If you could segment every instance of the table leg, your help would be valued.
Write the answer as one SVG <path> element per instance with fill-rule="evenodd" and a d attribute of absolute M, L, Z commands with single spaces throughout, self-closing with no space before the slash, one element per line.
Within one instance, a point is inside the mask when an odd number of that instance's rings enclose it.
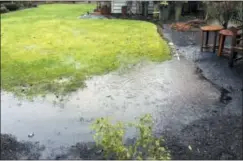
<path fill-rule="evenodd" d="M 214 38 L 213 51 L 215 54 L 216 46 L 217 34 L 217 32 L 215 32 Z"/>
<path fill-rule="evenodd" d="M 209 45 L 208 44 L 209 35 L 209 31 L 207 31 L 206 34 L 206 39 L 205 46 Z"/>
<path fill-rule="evenodd" d="M 204 33 L 205 32 L 201 31 L 201 53 L 203 51 L 204 39 Z"/>

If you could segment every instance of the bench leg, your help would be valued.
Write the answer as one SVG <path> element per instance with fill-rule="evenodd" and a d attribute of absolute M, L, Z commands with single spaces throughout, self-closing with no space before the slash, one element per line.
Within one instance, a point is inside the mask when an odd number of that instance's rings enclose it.
<path fill-rule="evenodd" d="M 218 52 L 218 56 L 221 56 L 222 54 L 222 53 L 224 46 L 225 36 L 224 35 L 220 35 L 219 48 Z"/>

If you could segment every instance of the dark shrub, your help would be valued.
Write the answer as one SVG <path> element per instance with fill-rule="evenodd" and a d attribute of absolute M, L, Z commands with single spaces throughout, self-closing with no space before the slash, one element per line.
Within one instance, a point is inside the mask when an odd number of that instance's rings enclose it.
<path fill-rule="evenodd" d="M 37 4 L 32 4 L 32 7 L 37 7 Z"/>
<path fill-rule="evenodd" d="M 37 4 L 35 4 L 32 2 L 24 2 L 24 5 L 26 8 L 37 7 Z"/>
<path fill-rule="evenodd" d="M 5 13 L 9 11 L 5 6 L 6 5 L 1 4 L 0 13 Z"/>
<path fill-rule="evenodd" d="M 19 8 L 17 4 L 15 3 L 4 3 L 5 7 L 10 11 L 14 11 L 18 9 Z"/>
<path fill-rule="evenodd" d="M 24 8 L 26 7 L 24 6 L 23 2 L 18 1 L 14 3 L 18 6 L 19 9 Z"/>

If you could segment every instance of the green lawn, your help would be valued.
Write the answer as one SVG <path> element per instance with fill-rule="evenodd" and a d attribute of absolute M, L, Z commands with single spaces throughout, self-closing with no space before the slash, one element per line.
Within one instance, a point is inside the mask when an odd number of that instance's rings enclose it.
<path fill-rule="evenodd" d="M 50 5 L 41 5 L 37 8 L 22 10 L 1 15 L 1 80 L 3 90 L 14 92 L 16 94 L 24 94 L 31 95 L 53 93 L 63 94 L 76 90 L 84 85 L 84 80 L 91 76 L 103 74 L 116 69 L 124 63 L 134 63 L 138 62 L 140 58 L 147 58 L 153 61 L 162 61 L 170 58 L 170 51 L 166 42 L 160 38 L 155 25 L 148 22 L 125 20 L 96 20 L 78 19 L 77 17 L 93 9 L 96 6 L 87 4 L 52 4 Z"/>

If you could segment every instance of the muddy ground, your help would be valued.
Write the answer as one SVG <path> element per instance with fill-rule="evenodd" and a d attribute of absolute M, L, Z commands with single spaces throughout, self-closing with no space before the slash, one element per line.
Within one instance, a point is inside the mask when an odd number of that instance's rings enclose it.
<path fill-rule="evenodd" d="M 161 63 L 152 63 L 145 60 L 137 65 L 101 76 L 96 76 L 86 81 L 87 87 L 72 94 L 64 100 L 51 95 L 44 98 L 37 98 L 33 101 L 21 100 L 6 92 L 1 92 L 1 133 L 14 135 L 16 139 L 10 137 L 6 135 L 1 135 L 2 143 L 1 158 L 6 159 L 19 159 L 23 158 L 34 159 L 102 159 L 102 150 L 94 148 L 90 123 L 97 118 L 105 116 L 111 116 L 116 120 L 131 121 L 145 113 L 151 113 L 155 121 L 155 125 L 154 130 L 156 135 L 164 135 L 167 146 L 171 152 L 173 159 L 243 159 L 242 154 L 242 97 L 243 63 L 236 66 L 230 70 L 227 65 L 227 59 L 218 57 L 214 54 L 210 52 L 199 52 L 199 33 L 170 31 L 168 25 L 164 25 L 164 36 L 171 42 L 175 52 L 172 60 Z M 127 133 L 126 138 L 132 138 L 135 136 L 135 132 L 131 130 Z M 188 148 L 189 144 L 192 148 L 192 152 Z"/>

